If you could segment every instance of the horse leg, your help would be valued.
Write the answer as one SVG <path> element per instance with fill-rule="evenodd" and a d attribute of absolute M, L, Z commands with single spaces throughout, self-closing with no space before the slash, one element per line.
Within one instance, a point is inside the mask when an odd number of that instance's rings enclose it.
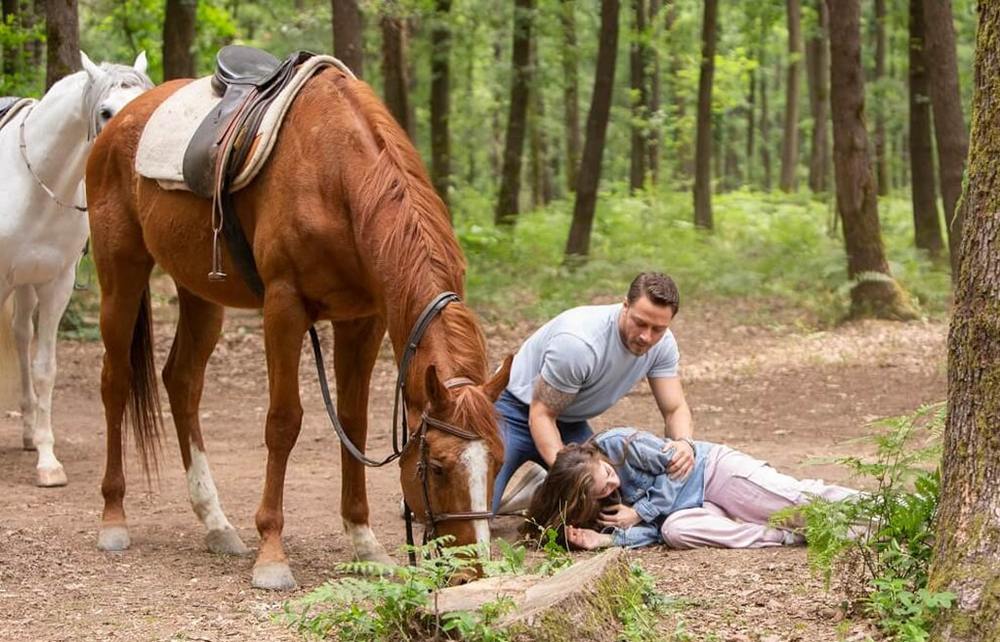
<path fill-rule="evenodd" d="M 186 472 L 190 500 L 195 513 L 207 530 L 206 543 L 209 550 L 215 553 L 238 555 L 246 554 L 248 550 L 223 512 L 205 451 L 198 412 L 203 389 L 205 367 L 220 335 L 224 314 L 222 306 L 210 303 L 192 294 L 186 289 L 177 287 L 180 313 L 175 336 L 168 359 L 163 370 L 163 377 L 177 434 L 182 459 Z"/>
<path fill-rule="evenodd" d="M 362 319 L 334 323 L 334 362 L 337 396 L 337 410 L 348 436 L 357 447 L 363 451 L 366 443 L 368 402 L 371 375 L 385 330 L 385 324 L 375 316 Z M 369 508 L 367 499 L 365 466 L 356 460 L 343 445 L 341 451 L 342 479 L 341 512 L 345 530 L 351 540 L 355 559 L 390 564 L 395 563 L 377 539 L 369 525 Z"/>
<path fill-rule="evenodd" d="M 301 428 L 302 410 L 299 394 L 298 370 L 303 337 L 311 321 L 295 292 L 281 284 L 269 285 L 265 295 L 263 321 L 270 393 L 269 405 L 265 431 L 265 440 L 268 451 L 264 491 L 255 519 L 261 542 L 253 572 L 252 586 L 259 588 L 280 590 L 294 588 L 296 583 L 289 566 L 281 540 L 283 525 L 283 492 L 287 461 Z"/>
<path fill-rule="evenodd" d="M 15 289 L 13 329 L 19 365 L 21 388 L 20 410 L 22 417 L 22 441 L 24 450 L 35 450 L 34 429 L 37 399 L 32 381 L 31 364 L 31 342 L 34 336 L 33 313 L 37 304 L 37 298 L 34 285 L 24 285 Z"/>
<path fill-rule="evenodd" d="M 33 435 L 34 444 L 38 452 L 37 475 L 37 484 L 44 487 L 61 486 L 68 482 L 63 467 L 54 454 L 54 438 L 51 422 L 52 399 L 56 369 L 56 348 L 58 325 L 71 297 L 75 276 L 75 263 L 71 263 L 63 273 L 51 281 L 35 288 L 38 299 L 38 320 L 36 354 L 32 366 L 32 381 L 37 397 L 37 405 Z"/>

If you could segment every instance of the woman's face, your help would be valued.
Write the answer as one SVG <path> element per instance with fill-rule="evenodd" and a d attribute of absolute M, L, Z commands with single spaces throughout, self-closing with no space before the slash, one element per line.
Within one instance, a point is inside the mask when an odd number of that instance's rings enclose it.
<path fill-rule="evenodd" d="M 598 463 L 594 466 L 592 491 L 596 499 L 603 499 L 609 496 L 620 487 L 620 482 L 619 477 L 614 467 L 604 460 L 596 462 Z"/>

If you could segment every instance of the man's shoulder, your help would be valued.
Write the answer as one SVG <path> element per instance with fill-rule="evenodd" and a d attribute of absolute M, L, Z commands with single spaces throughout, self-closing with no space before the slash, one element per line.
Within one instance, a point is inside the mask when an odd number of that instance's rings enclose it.
<path fill-rule="evenodd" d="M 581 306 L 564 311 L 555 317 L 549 324 L 549 337 L 564 336 L 571 336 L 581 340 L 590 345 L 606 341 L 606 336 L 609 326 L 614 324 L 621 308 L 620 304 Z"/>

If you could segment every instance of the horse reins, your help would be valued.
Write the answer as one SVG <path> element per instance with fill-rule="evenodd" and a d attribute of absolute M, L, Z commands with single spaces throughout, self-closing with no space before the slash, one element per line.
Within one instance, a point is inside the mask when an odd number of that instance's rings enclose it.
<path fill-rule="evenodd" d="M 87 207 L 83 207 L 73 204 L 69 204 L 63 203 L 36 173 L 27 156 L 24 128 L 27 119 L 34 107 L 38 103 L 33 103 L 28 108 L 19 125 L 19 145 L 20 155 L 24 163 L 30 174 L 38 186 L 58 205 L 65 208 L 71 208 L 81 212 L 88 212 Z"/>
<path fill-rule="evenodd" d="M 400 414 L 401 399 L 405 403 L 405 391 L 410 363 L 429 324 L 451 302 L 460 301 L 460 297 L 452 292 L 442 292 L 425 307 L 412 329 L 400 361 L 395 389 L 392 426 L 393 432 L 393 452 L 380 460 L 370 458 L 354 444 L 344 429 L 334 408 L 329 389 L 319 338 L 314 325 L 309 330 L 322 397 L 333 428 L 345 449 L 359 462 L 370 467 L 380 467 L 398 459 L 408 447 L 410 432 L 408 428 L 405 410 Z M 419 442 L 420 454 L 417 470 L 421 480 L 425 509 L 424 532 L 423 539 L 424 543 L 434 536 L 438 524 L 447 521 L 466 521 L 493 518 L 493 511 L 473 511 L 450 513 L 434 513 L 430 499 L 430 483 L 426 470 L 429 464 L 427 434 L 430 429 L 436 429 L 467 441 L 479 440 L 481 436 L 433 417 L 425 411 L 421 416 L 421 422 L 414 435 Z M 404 513 L 409 560 L 411 564 L 415 563 L 413 528 L 413 513 L 404 498 Z M 450 389 L 466 385 L 474 385 L 473 381 L 464 377 L 456 377 L 445 382 L 445 387 Z"/>

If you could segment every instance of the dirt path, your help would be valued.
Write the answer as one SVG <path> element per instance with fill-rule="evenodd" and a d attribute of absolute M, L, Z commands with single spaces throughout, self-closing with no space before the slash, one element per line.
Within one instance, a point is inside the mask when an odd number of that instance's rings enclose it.
<path fill-rule="evenodd" d="M 20 450 L 20 428 L 15 416 L 0 416 L 0 640 L 293 640 L 297 637 L 271 620 L 282 602 L 326 580 L 333 565 L 350 557 L 339 519 L 339 456 L 337 443 L 324 418 L 313 369 L 304 361 L 302 389 L 306 415 L 299 443 L 292 456 L 285 493 L 286 543 L 301 590 L 276 595 L 250 588 L 251 558 L 225 558 L 205 552 L 200 526 L 189 506 L 175 437 L 169 434 L 159 483 L 147 491 L 131 458 L 127 500 L 133 548 L 123 554 L 104 554 L 95 549 L 104 447 L 103 413 L 99 395 L 101 344 L 64 342 L 59 345 L 59 375 L 54 404 L 57 450 L 71 481 L 62 489 L 34 488 L 34 454 Z M 792 474 L 848 481 L 840 468 L 808 460 L 857 451 L 847 440 L 862 434 L 865 422 L 876 417 L 903 413 L 945 397 L 945 325 L 938 323 L 899 324 L 868 322 L 819 333 L 805 333 L 790 326 L 742 326 L 745 309 L 689 306 L 678 319 L 674 328 L 681 346 L 683 375 L 699 438 L 726 443 L 768 460 Z M 672 632 L 679 626 L 694 639 L 838 641 L 865 629 L 862 625 L 838 622 L 837 595 L 825 593 L 820 580 L 809 575 L 803 549 L 674 552 L 656 548 L 637 554 L 664 590 L 687 604 L 663 627 Z M 231 314 L 224 337 L 210 363 L 202 414 L 211 461 L 225 510 L 249 546 L 257 545 L 253 519 L 262 485 L 265 454 L 262 426 L 266 408 L 265 373 L 257 315 Z M 390 549 L 403 542 L 403 527 L 395 512 L 400 496 L 396 468 L 369 473 L 373 527 Z M 393 366 L 385 352 L 378 366 L 373 394 L 371 451 L 386 453 Z M 594 423 L 600 427 L 627 424 L 662 431 L 651 396 L 639 389 Z M 491 330 L 490 354 L 496 360 L 513 349 L 530 326 Z M 163 364 L 172 328 L 165 324 L 157 326 L 158 366 Z"/>

